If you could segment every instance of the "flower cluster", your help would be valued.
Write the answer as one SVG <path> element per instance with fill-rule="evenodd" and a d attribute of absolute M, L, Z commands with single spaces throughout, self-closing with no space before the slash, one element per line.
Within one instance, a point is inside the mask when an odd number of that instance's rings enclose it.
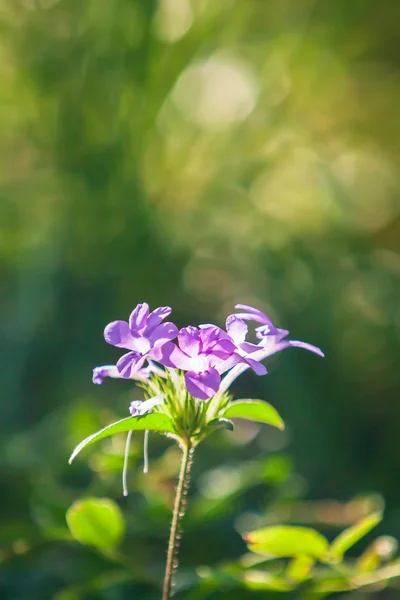
<path fill-rule="evenodd" d="M 287 339 L 288 331 L 275 327 L 269 317 L 259 310 L 250 306 L 240 304 L 236 305 L 237 312 L 229 316 L 226 321 L 226 330 L 211 324 L 184 327 L 180 331 L 172 322 L 163 322 L 171 313 L 171 307 L 160 307 L 151 312 L 148 303 L 137 304 L 127 321 L 114 321 L 105 328 L 104 335 L 106 342 L 114 346 L 128 350 L 115 365 L 96 367 L 93 372 L 93 383 L 101 384 L 104 377 L 131 379 L 144 382 L 148 381 L 153 374 L 166 378 L 176 369 L 184 372 L 184 380 L 187 391 L 194 399 L 207 400 L 226 391 L 239 374 L 250 368 L 258 375 L 265 375 L 268 371 L 261 361 L 281 350 L 292 346 L 304 348 L 323 357 L 322 350 L 310 344 Z M 137 401 L 131 402 L 131 415 L 143 414 L 163 400 L 156 395 L 152 402 L 148 401 L 141 408 Z M 255 336 L 257 343 L 246 341 L 248 331 L 247 320 L 260 324 L 255 329 Z"/>

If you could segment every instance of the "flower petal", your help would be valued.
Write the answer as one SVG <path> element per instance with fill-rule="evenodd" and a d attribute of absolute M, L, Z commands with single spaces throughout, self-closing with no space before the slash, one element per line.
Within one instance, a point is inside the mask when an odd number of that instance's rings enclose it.
<path fill-rule="evenodd" d="M 263 325 L 255 329 L 257 339 L 262 339 L 268 336 L 276 336 L 280 339 L 282 339 L 288 335 L 289 331 L 277 328 L 273 325 Z"/>
<path fill-rule="evenodd" d="M 257 375 L 261 376 L 267 374 L 267 370 L 264 364 L 261 363 L 249 357 L 245 357 L 244 360 Z"/>
<path fill-rule="evenodd" d="M 243 319 L 250 320 L 273 326 L 273 324 L 271 320 L 266 314 L 259 310 L 255 308 L 248 305 L 240 304 L 236 304 L 235 308 L 246 311 L 243 314 L 238 313 L 235 315 Z"/>
<path fill-rule="evenodd" d="M 151 312 L 147 319 L 145 335 L 149 336 L 152 332 L 166 317 L 170 315 L 172 311 L 171 307 L 164 306 L 166 307 L 160 307 Z"/>
<path fill-rule="evenodd" d="M 207 353 L 218 342 L 222 339 L 229 339 L 226 333 L 220 328 L 214 325 L 210 324 L 211 325 L 202 325 L 199 332 L 201 343 L 201 352 Z"/>
<path fill-rule="evenodd" d="M 217 373 L 222 374 L 231 369 L 236 365 L 240 363 L 243 363 L 243 359 L 239 354 L 235 352 L 229 358 L 224 361 L 218 361 L 214 366 L 214 368 L 219 372 Z"/>
<path fill-rule="evenodd" d="M 155 344 L 164 343 L 165 341 L 169 341 L 175 338 L 178 334 L 178 329 L 172 322 L 167 322 L 157 326 L 150 335 L 149 338 L 153 345 Z"/>
<path fill-rule="evenodd" d="M 299 347 L 305 349 L 314 353 L 322 357 L 324 357 L 325 356 L 321 349 L 311 344 L 299 341 L 288 341 L 288 346 Z"/>
<path fill-rule="evenodd" d="M 150 353 L 150 358 L 169 368 L 176 368 L 184 370 L 190 370 L 193 366 L 193 359 L 185 354 L 177 345 L 172 342 L 166 342 L 166 343 L 154 346 Z"/>
<path fill-rule="evenodd" d="M 248 331 L 248 328 L 245 322 L 240 318 L 232 314 L 227 317 L 226 322 L 226 327 L 228 335 L 230 336 L 237 345 L 244 342 Z"/>
<path fill-rule="evenodd" d="M 129 352 L 121 357 L 117 363 L 117 368 L 119 373 L 121 377 L 127 379 L 133 377 L 141 368 L 146 360 L 146 356 L 143 356 L 136 352 Z"/>
<path fill-rule="evenodd" d="M 204 327 L 200 330 L 200 337 L 202 344 L 202 353 L 220 360 L 227 360 L 237 348 L 225 331 L 218 327 L 213 325 L 208 325 L 210 326 Z"/>
<path fill-rule="evenodd" d="M 245 342 L 241 344 L 240 345 L 239 347 L 241 351 L 247 353 L 245 354 L 250 354 L 259 350 L 261 345 L 262 344 L 254 344 L 249 342 Z"/>
<path fill-rule="evenodd" d="M 267 370 L 265 366 L 257 360 L 254 359 L 249 356 L 242 356 L 238 353 L 234 353 L 229 359 L 219 364 L 215 365 L 216 370 L 221 374 L 222 374 L 239 364 L 246 365 L 246 368 L 249 367 L 258 375 L 263 375 L 267 374 Z M 260 350 L 259 346 L 257 349 Z"/>
<path fill-rule="evenodd" d="M 114 346 L 123 348 L 133 350 L 134 339 L 129 328 L 128 322 L 123 321 L 120 320 L 109 323 L 104 330 L 104 337 L 107 343 Z"/>
<path fill-rule="evenodd" d="M 178 336 L 178 341 L 180 349 L 186 354 L 190 357 L 197 357 L 202 350 L 202 342 L 201 333 L 197 327 L 189 326 L 180 330 Z"/>
<path fill-rule="evenodd" d="M 194 397 L 203 400 L 205 400 L 213 396 L 218 391 L 221 379 L 219 373 L 214 369 L 212 368 L 201 373 L 196 373 L 192 371 L 185 373 L 185 382 L 188 392 Z"/>
<path fill-rule="evenodd" d="M 226 339 L 219 340 L 207 350 L 207 355 L 215 359 L 220 360 L 226 360 L 235 352 L 237 348 L 235 344 L 230 340 Z"/>
<path fill-rule="evenodd" d="M 146 326 L 149 313 L 149 305 L 146 303 L 140 303 L 136 307 L 132 312 L 129 318 L 129 326 L 133 334 L 134 333 L 138 333 L 143 331 Z"/>

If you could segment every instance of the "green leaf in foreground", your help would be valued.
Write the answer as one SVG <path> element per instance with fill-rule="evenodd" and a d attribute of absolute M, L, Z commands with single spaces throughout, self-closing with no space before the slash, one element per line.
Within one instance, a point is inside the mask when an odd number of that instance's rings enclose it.
<path fill-rule="evenodd" d="M 301 555 L 305 555 L 318 559 L 323 559 L 328 549 L 329 544 L 325 537 L 313 529 L 293 526 L 272 526 L 245 534 L 244 539 L 247 543 L 250 550 L 258 554 L 281 557 L 293 557 Z"/>
<path fill-rule="evenodd" d="M 339 562 L 347 550 L 357 543 L 361 539 L 382 520 L 382 513 L 376 512 L 364 518 L 354 525 L 344 531 L 335 538 L 331 545 L 329 553 L 332 560 Z"/>
<path fill-rule="evenodd" d="M 125 531 L 125 525 L 123 516 L 117 504 L 111 500 L 106 498 L 87 498 L 76 502 L 68 509 L 66 516 L 66 520 L 71 533 L 74 538 L 82 544 L 94 546 L 101 550 L 112 550 L 118 545 Z"/>
<path fill-rule="evenodd" d="M 167 433 L 174 433 L 174 427 L 171 419 L 162 413 L 152 413 L 147 415 L 138 417 L 128 417 L 116 422 L 89 436 L 77 445 L 70 457 L 69 462 L 70 464 L 81 451 L 85 447 L 104 438 L 108 437 L 117 433 L 125 432 L 135 430 L 144 430 L 157 431 Z"/>
<path fill-rule="evenodd" d="M 268 424 L 276 427 L 280 429 L 284 429 L 284 423 L 281 417 L 275 408 L 265 401 L 253 399 L 245 399 L 236 401 L 228 405 L 222 416 L 228 418 L 240 418 Z"/>

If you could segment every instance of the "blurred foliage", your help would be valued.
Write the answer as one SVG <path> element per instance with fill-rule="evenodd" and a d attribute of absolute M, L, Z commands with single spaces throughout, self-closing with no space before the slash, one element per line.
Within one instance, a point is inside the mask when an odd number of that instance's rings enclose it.
<path fill-rule="evenodd" d="M 400 538 L 398 465 L 400 296 L 399 73 L 398 0 L 347 0 L 0 0 L 0 125 L 0 232 L 2 371 L 0 478 L 0 597 L 5 600 L 118 600 L 134 596 L 149 600 L 159 598 L 178 455 L 161 437 L 152 441 L 150 474 L 141 474 L 140 432 L 132 449 L 131 496 L 121 500 L 120 479 L 124 440 L 106 440 L 71 468 L 66 461 L 73 447 L 86 435 L 126 415 L 133 394 L 128 382 L 109 382 L 95 389 L 90 380 L 92 367 L 114 361 L 117 354 L 102 341 L 103 325 L 127 314 L 138 301 L 173 306 L 176 324 L 219 321 L 238 301 L 257 305 L 296 338 L 317 344 L 327 353 L 324 361 L 293 349 L 269 360 L 269 377 L 244 376 L 236 387 L 237 396 L 267 398 L 278 408 L 289 428 L 283 433 L 251 423 L 215 435 L 198 450 L 182 552 L 181 590 L 200 564 L 212 569 L 223 561 L 236 561 L 246 549 L 239 533 L 279 523 L 316 524 L 331 540 L 339 529 L 380 508 L 380 494 L 388 500 L 384 529 Z M 128 556 L 134 579 L 127 582 L 111 559 L 71 541 L 65 520 L 66 508 L 82 496 L 116 498 L 128 522 L 123 552 Z M 229 599 L 276 597 L 273 593 L 230 590 Z M 375 598 L 397 598 L 398 591 L 372 592 Z M 203 581 L 209 600 L 223 596 Z"/>

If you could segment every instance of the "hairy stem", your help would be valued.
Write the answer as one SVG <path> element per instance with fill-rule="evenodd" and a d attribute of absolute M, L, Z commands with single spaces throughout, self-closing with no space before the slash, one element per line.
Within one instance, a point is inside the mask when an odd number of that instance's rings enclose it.
<path fill-rule="evenodd" d="M 180 528 L 181 521 L 185 513 L 187 501 L 186 496 L 190 481 L 190 472 L 194 450 L 189 441 L 183 449 L 178 485 L 177 486 L 171 526 L 164 583 L 162 600 L 170 600 L 172 593 L 173 577 L 178 565 L 178 555 L 180 536 L 181 533 Z"/>

